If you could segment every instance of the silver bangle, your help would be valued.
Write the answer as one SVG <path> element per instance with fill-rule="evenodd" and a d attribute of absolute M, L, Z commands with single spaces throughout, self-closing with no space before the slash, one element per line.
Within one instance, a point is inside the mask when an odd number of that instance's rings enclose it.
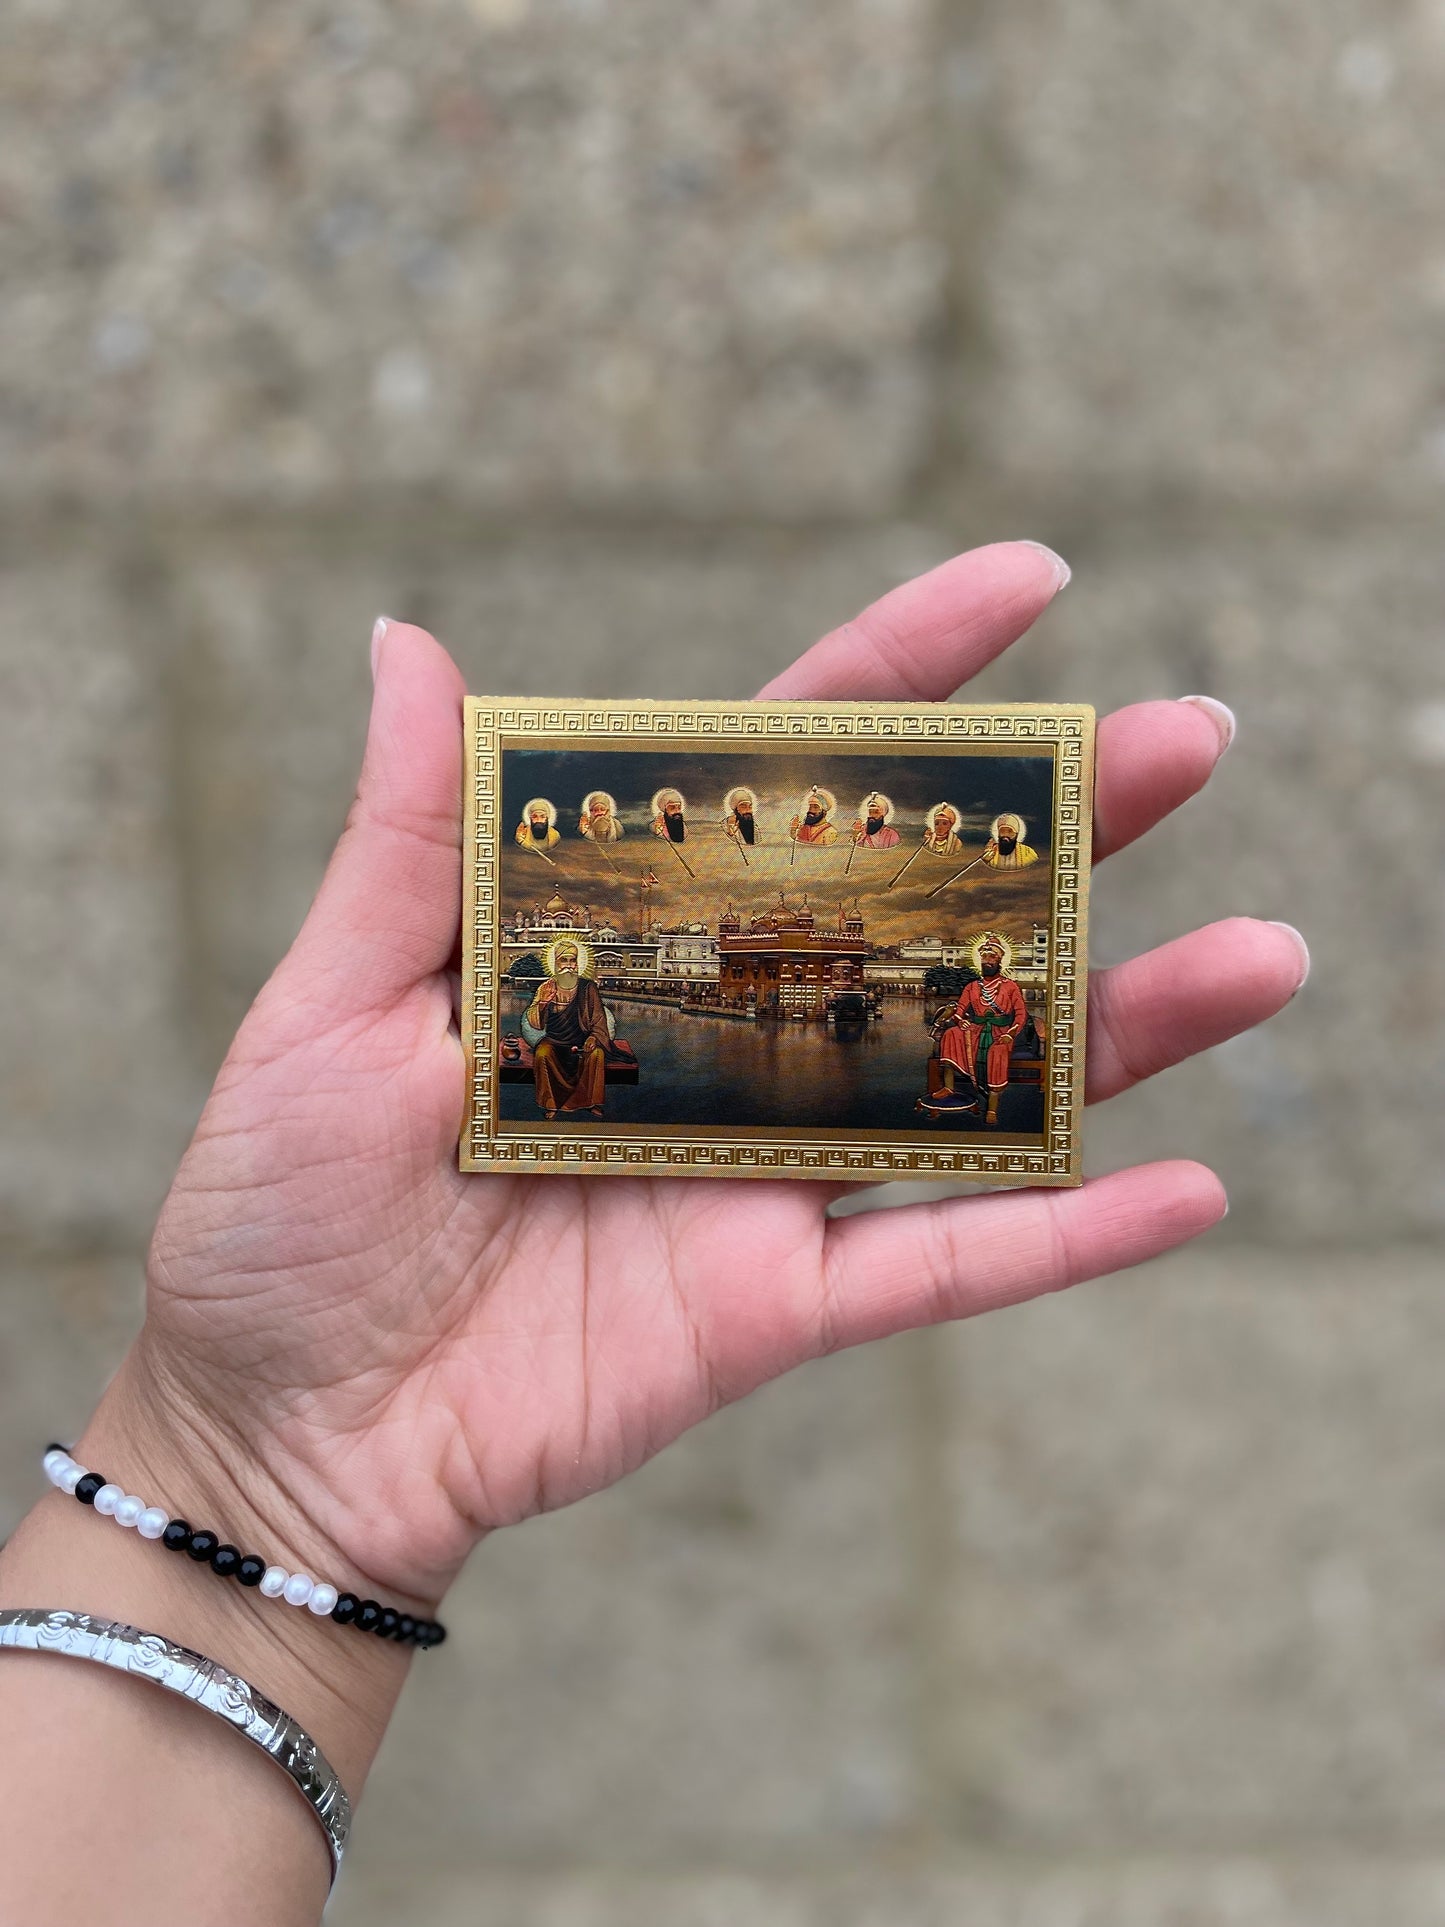
<path fill-rule="evenodd" d="M 330 1854 L 332 1883 L 339 1870 L 351 1823 L 351 1803 L 333 1768 L 301 1725 L 248 1682 L 213 1661 L 159 1635 L 93 1615 L 60 1609 L 0 1609 L 0 1647 L 84 1659 L 154 1683 L 215 1714 L 271 1758 L 301 1792 L 323 1829 Z"/>

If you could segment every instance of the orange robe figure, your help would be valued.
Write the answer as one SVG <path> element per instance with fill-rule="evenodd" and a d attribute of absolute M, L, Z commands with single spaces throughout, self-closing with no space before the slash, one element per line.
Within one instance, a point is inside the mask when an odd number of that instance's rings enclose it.
<path fill-rule="evenodd" d="M 606 1015 L 598 987 L 590 978 L 579 978 L 575 993 L 563 1002 L 554 978 L 543 982 L 525 1016 L 528 1024 L 547 1033 L 533 1048 L 533 1066 L 537 1100 L 544 1113 L 601 1108 L 604 1100 L 606 1051 L 609 1040 Z"/>
<path fill-rule="evenodd" d="M 939 1040 L 940 1059 L 964 1071 L 976 1084 L 983 1082 L 994 1093 L 1007 1085 L 1012 1048 L 1028 1019 L 1027 1007 L 1022 991 L 1012 978 L 1001 975 L 995 978 L 980 978 L 967 984 L 955 1007 L 958 1023 L 944 1030 Z M 978 1079 L 976 1067 L 981 1047 L 985 1051 L 984 1078 Z"/>

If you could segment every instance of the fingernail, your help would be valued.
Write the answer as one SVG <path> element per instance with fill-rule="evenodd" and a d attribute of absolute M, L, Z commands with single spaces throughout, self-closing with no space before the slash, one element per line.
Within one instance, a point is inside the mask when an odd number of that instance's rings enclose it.
<path fill-rule="evenodd" d="M 1071 580 L 1072 571 L 1067 562 L 1053 550 L 1038 541 L 1026 539 L 1024 544 L 1033 549 L 1046 559 L 1052 567 L 1055 577 L 1055 594 L 1063 590 Z"/>
<path fill-rule="evenodd" d="M 1272 920 L 1273 926 L 1286 933 L 1294 942 L 1299 955 L 1300 972 L 1293 996 L 1302 987 L 1309 977 L 1311 968 L 1311 960 L 1309 948 L 1301 933 L 1294 927 L 1282 921 Z"/>
<path fill-rule="evenodd" d="M 380 648 L 388 627 L 390 619 L 384 615 L 377 618 L 373 628 L 370 648 L 371 670 L 374 681 L 377 673 Z"/>
<path fill-rule="evenodd" d="M 1215 724 L 1221 739 L 1221 754 L 1228 750 L 1235 736 L 1237 726 L 1235 714 L 1227 705 L 1210 696 L 1195 694 L 1183 696 L 1179 700 L 1197 707 L 1206 713 Z"/>

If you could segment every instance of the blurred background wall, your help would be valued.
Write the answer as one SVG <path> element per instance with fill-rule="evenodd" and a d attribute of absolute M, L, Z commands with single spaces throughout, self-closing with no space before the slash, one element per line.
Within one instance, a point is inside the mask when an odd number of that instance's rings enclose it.
<path fill-rule="evenodd" d="M 1440 0 L 469 0 L 167 0 L 85 14 L 59 0 L 13 0 L 1 13 L 0 786 L 4 865 L 0 1532 L 33 1500 L 36 1444 L 78 1425 L 135 1320 L 147 1229 L 232 1026 L 299 922 L 350 797 L 377 610 L 432 625 L 481 691 L 739 695 L 863 601 L 963 546 L 1028 533 L 1066 554 L 1075 583 L 984 692 L 1099 703 L 1206 691 L 1236 707 L 1241 733 L 1208 794 L 1096 880 L 1096 962 L 1236 910 L 1298 923 L 1316 955 L 1310 987 L 1276 1022 L 1094 1116 L 1094 1168 L 1169 1151 L 1215 1163 L 1234 1211 L 1201 1251 L 1055 1302 L 829 1362 L 727 1414 L 612 1495 L 489 1542 L 459 1592 L 457 1639 L 408 1689 L 334 1914 L 346 1926 L 903 1923 L 1027 1927 L 1445 1923 L 1445 1457 L 1441 1451 L 1442 786 L 1445 782 L 1445 4 Z"/>

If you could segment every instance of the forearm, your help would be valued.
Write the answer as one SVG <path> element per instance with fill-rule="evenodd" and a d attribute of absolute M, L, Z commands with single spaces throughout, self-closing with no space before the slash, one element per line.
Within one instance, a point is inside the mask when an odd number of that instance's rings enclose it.
<path fill-rule="evenodd" d="M 0 1809 L 6 1816 L 6 1851 L 0 1857 L 0 1918 L 42 1927 L 134 1922 L 308 1927 L 318 1919 L 328 1888 L 328 1854 L 318 1823 L 279 1768 L 216 1717 L 146 1683 L 60 1655 L 0 1652 Z M 355 1802 L 408 1668 L 407 1650 L 255 1593 L 51 1490 L 37 1504 L 0 1553 L 0 1606 L 80 1610 L 131 1624 L 198 1651 L 248 1680 L 298 1720 L 332 1764 Z M 195 1525 L 207 1525 L 276 1563 L 348 1584 L 354 1580 L 284 1504 L 264 1504 L 226 1473 L 220 1453 L 156 1409 L 145 1375 L 128 1360 L 75 1450 L 75 1457 Z"/>

